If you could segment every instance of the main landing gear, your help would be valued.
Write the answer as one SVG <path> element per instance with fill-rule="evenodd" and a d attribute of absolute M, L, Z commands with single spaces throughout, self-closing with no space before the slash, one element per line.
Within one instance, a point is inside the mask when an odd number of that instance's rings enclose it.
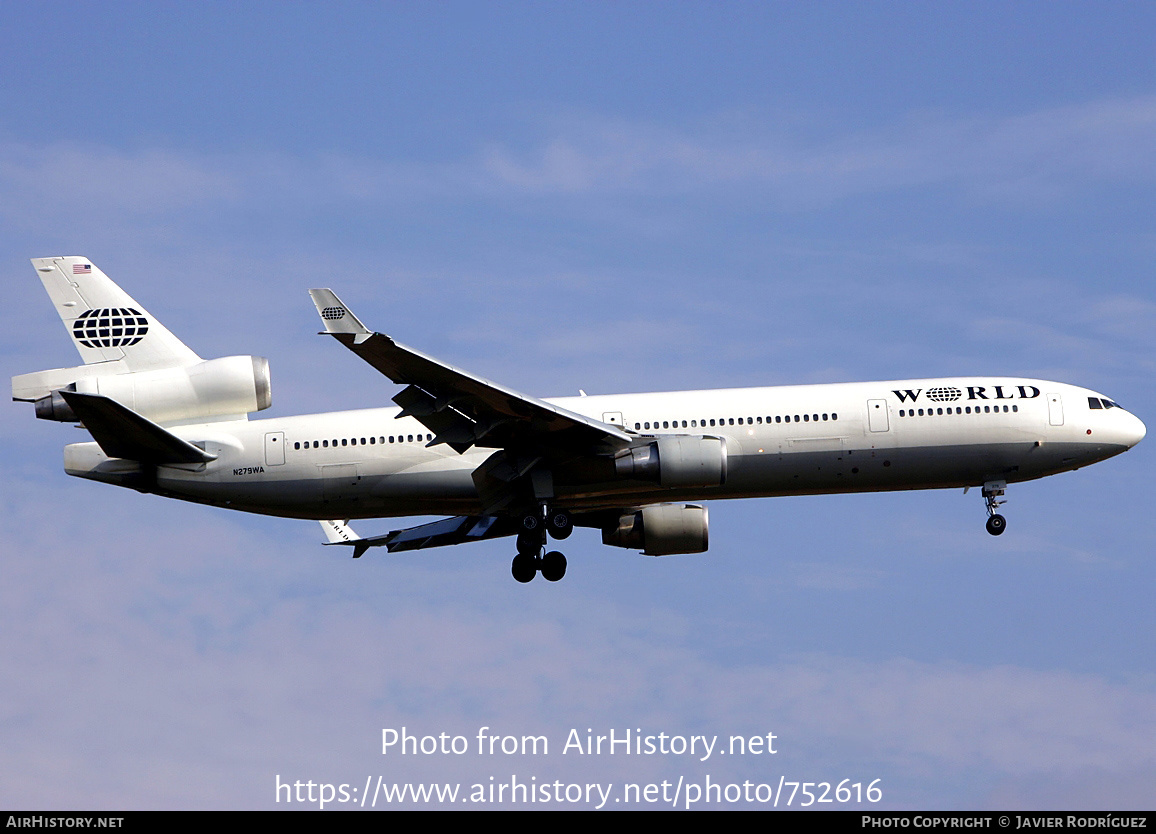
<path fill-rule="evenodd" d="M 994 536 L 1000 535 L 1005 531 L 1007 523 L 1005 517 L 996 512 L 997 507 L 1007 502 L 999 499 L 1005 494 L 1006 486 L 1006 481 L 994 481 L 985 483 L 982 490 L 982 494 L 985 500 L 989 517 L 986 523 L 987 532 Z"/>
<path fill-rule="evenodd" d="M 548 536 L 559 540 L 567 538 L 573 532 L 573 523 L 569 513 L 563 510 L 552 510 L 544 506 L 541 513 L 529 513 L 521 519 L 521 529 L 517 536 L 517 554 L 512 562 L 511 573 L 518 582 L 525 583 L 532 581 L 539 571 L 547 581 L 556 582 L 564 577 L 567 565 L 566 557 L 559 551 L 544 552 Z"/>

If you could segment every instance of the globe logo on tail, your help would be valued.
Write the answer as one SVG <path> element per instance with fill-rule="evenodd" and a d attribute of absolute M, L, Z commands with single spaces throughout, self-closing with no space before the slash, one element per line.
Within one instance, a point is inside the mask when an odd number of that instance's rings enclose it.
<path fill-rule="evenodd" d="M 92 348 L 125 347 L 137 344 L 148 331 L 148 320 L 135 308 L 103 308 L 84 312 L 73 324 L 73 335 L 81 345 Z"/>

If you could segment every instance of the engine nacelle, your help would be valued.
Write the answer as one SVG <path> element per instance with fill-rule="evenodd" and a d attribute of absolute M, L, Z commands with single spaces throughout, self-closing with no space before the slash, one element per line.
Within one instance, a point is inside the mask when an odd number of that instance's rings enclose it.
<path fill-rule="evenodd" d="M 709 537 L 707 508 L 697 505 L 662 504 L 646 506 L 636 511 L 622 513 L 616 526 L 604 528 L 602 538 L 604 545 L 643 550 L 645 554 L 654 556 L 705 552 L 708 548 Z"/>
<path fill-rule="evenodd" d="M 727 472 L 727 450 L 724 438 L 693 436 L 672 435 L 659 437 L 653 442 L 621 452 L 614 462 L 618 477 L 654 481 L 664 488 L 718 486 L 725 483 Z"/>
<path fill-rule="evenodd" d="M 202 362 L 188 366 L 110 375 L 86 375 L 65 386 L 68 390 L 107 396 L 157 423 L 180 422 L 248 414 L 271 406 L 271 382 L 268 362 L 264 357 L 232 356 Z M 55 389 L 35 402 L 37 418 L 68 422 L 77 421 L 76 417 Z"/>

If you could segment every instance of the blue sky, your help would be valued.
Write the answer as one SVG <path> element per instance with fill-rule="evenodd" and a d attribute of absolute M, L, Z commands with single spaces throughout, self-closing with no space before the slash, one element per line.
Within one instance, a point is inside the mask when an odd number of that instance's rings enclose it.
<path fill-rule="evenodd" d="M 57 3 L 6 7 L 0 42 L 0 262 L 11 297 L 0 343 L 8 375 L 77 362 L 27 258 L 86 254 L 204 357 L 252 353 L 271 359 L 275 415 L 387 404 L 395 388 L 317 332 L 307 287 L 332 285 L 368 324 L 443 359 L 536 395 L 1013 373 L 1104 390 L 1150 424 L 1156 411 L 1156 292 L 1152 284 L 1156 125 L 1156 11 L 1148 4 L 132 4 Z M 1007 534 L 987 537 L 981 498 L 952 491 L 714 503 L 709 554 L 653 559 L 605 547 L 587 530 L 567 541 L 567 580 L 519 586 L 510 579 L 508 542 L 354 562 L 321 546 L 316 524 L 230 514 L 67 478 L 59 449 L 78 435 L 14 402 L 4 423 L 0 606 L 0 804 L 36 808 L 274 808 L 274 776 L 363 784 L 366 777 L 474 782 L 515 774 L 565 780 L 882 780 L 886 808 L 1151 807 L 1156 765 L 1156 666 L 1149 444 L 1097 467 L 1009 489 Z M 694 764 L 669 758 L 393 759 L 380 755 L 380 729 L 405 725 L 417 733 L 545 733 L 558 748 L 570 727 L 727 735 L 775 732 L 780 754 Z"/>

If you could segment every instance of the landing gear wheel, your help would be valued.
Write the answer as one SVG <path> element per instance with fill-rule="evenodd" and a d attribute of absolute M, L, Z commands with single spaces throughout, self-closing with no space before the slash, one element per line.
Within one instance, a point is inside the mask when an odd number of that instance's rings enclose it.
<path fill-rule="evenodd" d="M 540 530 L 526 531 L 524 530 L 517 535 L 516 540 L 516 546 L 518 554 L 530 557 L 535 557 L 540 553 L 543 543 L 543 537 Z"/>
<path fill-rule="evenodd" d="M 537 559 L 531 555 L 520 554 L 513 559 L 512 563 L 511 572 L 514 579 L 521 583 L 527 583 L 533 580 L 538 572 Z"/>
<path fill-rule="evenodd" d="M 569 513 L 563 510 L 556 510 L 547 515 L 547 529 L 551 537 L 557 540 L 561 540 L 567 538 L 573 531 L 573 522 Z"/>
<path fill-rule="evenodd" d="M 550 551 L 542 557 L 540 569 L 543 577 L 550 582 L 554 582 L 558 581 L 564 577 L 566 571 L 567 563 L 565 556 L 561 552 L 555 551 Z"/>
<path fill-rule="evenodd" d="M 1002 535 L 1006 528 L 1006 520 L 1002 515 L 996 514 L 991 515 L 986 523 L 987 532 L 994 536 Z"/>
<path fill-rule="evenodd" d="M 525 532 L 532 532 L 540 530 L 542 522 L 542 518 L 538 515 L 533 513 L 528 513 L 521 518 L 521 529 Z"/>

